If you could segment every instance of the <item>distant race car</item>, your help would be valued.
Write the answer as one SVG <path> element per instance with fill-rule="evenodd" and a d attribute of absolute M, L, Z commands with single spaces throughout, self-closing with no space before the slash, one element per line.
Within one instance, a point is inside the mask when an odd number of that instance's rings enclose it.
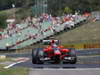
<path fill-rule="evenodd" d="M 45 45 L 49 45 L 44 48 L 37 48 L 32 50 L 32 63 L 35 64 L 42 64 L 46 62 L 49 62 L 58 63 L 62 62 L 66 64 L 66 63 L 75 64 L 77 62 L 77 58 L 75 49 L 71 48 L 65 48 L 61 45 L 60 44 L 59 46 L 60 42 L 59 40 L 43 40 L 43 44 Z"/>

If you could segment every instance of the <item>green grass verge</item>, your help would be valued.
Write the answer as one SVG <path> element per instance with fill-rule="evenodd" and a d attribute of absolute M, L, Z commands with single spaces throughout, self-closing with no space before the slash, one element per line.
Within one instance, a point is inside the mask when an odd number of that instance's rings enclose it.
<path fill-rule="evenodd" d="M 74 44 L 87 43 L 91 43 L 100 42 L 100 21 L 96 21 L 98 22 L 91 22 L 83 25 L 72 30 L 67 31 L 69 32 L 64 32 L 59 35 L 55 36 L 55 39 L 61 40 L 62 44 Z"/>
<path fill-rule="evenodd" d="M 0 15 L 1 14 L 5 13 L 6 15 L 11 16 L 13 14 L 15 13 L 13 12 L 17 12 L 20 8 L 11 8 L 13 9 L 9 9 L 0 11 Z"/>
<path fill-rule="evenodd" d="M 28 75 L 28 68 L 20 67 L 12 68 L 4 69 L 4 67 L 8 65 L 4 64 L 0 64 L 0 75 Z M 12 62 L 16 61 L 11 58 L 6 58 L 4 59 L 0 59 L 0 61 L 1 63 L 6 62 Z"/>
<path fill-rule="evenodd" d="M 26 17 L 32 15 L 32 11 L 31 7 L 27 8 L 13 8 L 5 10 L 0 11 L 0 15 L 1 14 L 5 13 L 8 17 L 10 17 L 15 14 L 15 15 L 17 19 L 21 19 Z M 27 10 L 27 11 L 26 12 L 26 10 Z"/>
<path fill-rule="evenodd" d="M 9 61 L 13 62 L 16 61 L 11 58 L 7 58 L 1 59 L 0 57 L 0 62 L 5 62 Z"/>
<path fill-rule="evenodd" d="M 5 66 L 8 66 L 5 64 L 0 64 L 0 75 L 28 75 L 28 68 L 21 67 L 13 68 L 4 69 Z M 11 58 L 8 58 L 4 59 L 0 59 L 0 60 L 1 63 L 6 62 L 10 62 L 8 61 L 12 62 L 15 61 Z"/>
<path fill-rule="evenodd" d="M 0 75 L 28 75 L 28 68 L 18 67 L 20 68 L 12 68 L 6 69 L 2 68 L 4 67 L 4 65 L 0 65 Z"/>

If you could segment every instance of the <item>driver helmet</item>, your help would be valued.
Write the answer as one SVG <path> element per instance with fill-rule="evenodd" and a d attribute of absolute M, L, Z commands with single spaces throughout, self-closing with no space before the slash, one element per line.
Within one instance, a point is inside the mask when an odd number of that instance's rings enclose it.
<path fill-rule="evenodd" d="M 53 41 L 52 39 L 51 43 L 55 43 L 54 39 Z"/>
<path fill-rule="evenodd" d="M 57 45 L 55 44 L 52 45 L 53 48 L 57 48 Z"/>

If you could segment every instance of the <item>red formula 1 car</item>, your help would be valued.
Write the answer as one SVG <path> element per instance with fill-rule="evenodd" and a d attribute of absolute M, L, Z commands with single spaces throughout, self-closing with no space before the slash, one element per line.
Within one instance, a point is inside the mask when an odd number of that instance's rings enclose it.
<path fill-rule="evenodd" d="M 44 48 L 37 48 L 32 50 L 32 63 L 35 64 L 43 64 L 45 62 L 61 63 L 60 62 L 74 64 L 77 62 L 77 58 L 75 49 L 69 48 L 65 48 L 61 45 L 58 44 L 60 43 L 59 40 L 43 40 L 43 43 L 47 45 L 49 45 Z"/>

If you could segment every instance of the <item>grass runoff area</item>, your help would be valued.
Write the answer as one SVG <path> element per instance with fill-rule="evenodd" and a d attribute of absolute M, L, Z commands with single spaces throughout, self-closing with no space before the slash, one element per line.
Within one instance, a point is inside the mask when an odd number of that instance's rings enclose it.
<path fill-rule="evenodd" d="M 12 68 L 6 69 L 2 68 L 5 66 L 4 65 L 0 65 L 0 75 L 28 75 L 28 70 L 29 69 L 20 67 L 16 68 Z"/>
<path fill-rule="evenodd" d="M 81 43 L 91 43 L 100 42 L 100 21 L 95 21 L 97 22 L 90 22 L 86 24 L 84 24 L 74 29 L 70 30 L 66 32 L 64 32 L 57 36 L 55 36 L 55 39 L 60 39 L 63 45 L 64 44 L 72 44 L 76 43 L 74 44 Z"/>
<path fill-rule="evenodd" d="M 4 59 L 0 59 L 0 63 L 1 62 L 11 61 L 14 62 L 14 60 L 10 58 L 6 58 Z"/>
<path fill-rule="evenodd" d="M 8 61 L 14 61 L 12 59 L 8 58 L 6 59 L 0 59 L 0 63 Z"/>
<path fill-rule="evenodd" d="M 32 9 L 30 8 L 13 8 L 9 9 L 0 11 L 0 14 L 6 14 L 6 16 L 10 18 L 11 17 L 14 15 L 15 15 L 17 20 L 22 19 L 32 14 Z M 26 13 L 24 13 L 25 11 Z M 26 11 L 27 9 L 27 12 Z"/>
<path fill-rule="evenodd" d="M 28 75 L 28 68 L 21 67 L 11 68 L 5 69 L 4 67 L 8 65 L 4 64 L 0 64 L 0 75 Z M 0 59 L 0 63 L 2 63 L 5 62 L 3 63 L 7 62 L 11 62 L 15 61 L 9 58 L 4 58 L 6 59 Z"/>

